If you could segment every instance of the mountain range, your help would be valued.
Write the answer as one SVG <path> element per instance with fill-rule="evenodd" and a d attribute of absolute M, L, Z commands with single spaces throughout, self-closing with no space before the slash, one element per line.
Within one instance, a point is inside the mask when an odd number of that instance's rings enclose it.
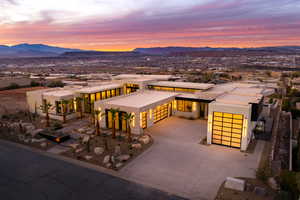
<path fill-rule="evenodd" d="M 257 54 L 264 53 L 281 53 L 296 54 L 300 54 L 300 46 L 277 46 L 273 47 L 247 48 L 222 48 L 200 47 L 163 47 L 141 48 L 137 48 L 130 52 L 126 52 L 130 55 L 144 54 L 149 55 L 185 55 L 191 53 L 199 53 L 212 55 L 216 54 L 227 55 L 222 52 L 228 52 L 231 54 L 235 52 L 240 53 L 256 52 Z M 60 55 L 67 56 L 71 55 L 76 56 L 96 56 L 109 54 L 110 55 L 112 54 L 111 52 L 99 51 L 89 51 L 77 49 L 65 48 L 58 47 L 41 44 L 29 44 L 25 43 L 20 45 L 10 46 L 0 45 L 0 58 L 9 57 L 9 58 L 16 57 L 43 57 L 62 56 Z M 120 55 L 116 52 L 113 52 L 113 56 L 114 55 Z"/>
<path fill-rule="evenodd" d="M 82 51 L 84 50 L 76 49 L 64 48 L 52 46 L 50 46 L 42 44 L 31 44 L 23 43 L 25 44 L 20 44 L 13 46 L 0 45 L 0 57 L 43 57 L 58 56 L 64 53 L 69 52 L 77 52 Z"/>
<path fill-rule="evenodd" d="M 202 52 L 227 52 L 225 51 L 232 52 L 254 52 L 252 51 L 259 52 L 259 51 L 264 52 L 285 53 L 300 53 L 300 46 L 276 46 L 274 47 L 270 47 L 250 48 L 221 48 L 201 47 L 163 47 L 143 48 L 137 48 L 133 51 L 136 52 L 144 54 L 157 55 L 168 55 L 177 53 Z"/>

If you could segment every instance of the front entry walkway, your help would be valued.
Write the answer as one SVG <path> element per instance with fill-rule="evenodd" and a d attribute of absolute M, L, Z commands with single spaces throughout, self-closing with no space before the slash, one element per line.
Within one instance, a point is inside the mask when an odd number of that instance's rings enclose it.
<path fill-rule="evenodd" d="M 199 144 L 199 139 L 206 136 L 207 121 L 201 120 L 189 120 L 175 117 L 171 117 L 160 122 L 146 131 L 154 137 L 154 145 L 148 150 L 130 163 L 120 171 L 120 175 L 128 179 L 178 195 L 193 199 L 214 199 L 218 189 L 227 176 L 242 177 L 254 177 L 263 147 L 264 143 L 259 141 L 253 154 L 246 154 L 241 152 L 237 149 L 214 145 L 207 146 Z"/>

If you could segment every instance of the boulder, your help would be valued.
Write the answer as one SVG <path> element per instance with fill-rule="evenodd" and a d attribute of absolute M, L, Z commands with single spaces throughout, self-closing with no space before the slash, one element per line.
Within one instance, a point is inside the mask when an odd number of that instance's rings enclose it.
<path fill-rule="evenodd" d="M 114 152 L 116 156 L 120 156 L 121 154 L 121 149 L 120 145 L 116 145 L 115 148 Z"/>
<path fill-rule="evenodd" d="M 138 149 L 142 148 L 142 145 L 140 143 L 136 143 L 131 145 L 132 147 L 133 148 Z"/>
<path fill-rule="evenodd" d="M 86 155 L 84 158 L 87 160 L 91 160 L 93 157 L 89 155 Z"/>
<path fill-rule="evenodd" d="M 143 135 L 145 136 L 141 136 L 138 140 L 140 142 L 144 144 L 148 144 L 149 143 L 151 139 L 148 135 Z"/>
<path fill-rule="evenodd" d="M 110 155 L 106 155 L 103 160 L 103 164 L 105 164 L 109 163 L 110 159 Z"/>
<path fill-rule="evenodd" d="M 96 155 L 100 155 L 104 153 L 104 148 L 102 147 L 96 147 L 94 148 L 94 152 Z"/>
<path fill-rule="evenodd" d="M 262 196 L 266 196 L 267 194 L 267 192 L 265 188 L 256 186 L 254 189 L 254 193 L 257 195 Z"/>
<path fill-rule="evenodd" d="M 32 137 L 36 137 L 37 135 L 43 131 L 43 129 L 36 129 L 34 130 L 30 131 L 32 132 L 28 132 L 30 133 Z"/>
<path fill-rule="evenodd" d="M 83 151 L 85 149 L 81 148 L 80 149 L 76 149 L 75 152 L 75 153 L 79 153 Z"/>
<path fill-rule="evenodd" d="M 245 180 L 243 180 L 231 177 L 227 177 L 226 180 L 224 187 L 226 188 L 235 190 L 240 191 L 244 191 L 245 187 Z"/>
<path fill-rule="evenodd" d="M 25 139 L 24 142 L 26 143 L 30 143 L 31 141 L 31 139 Z"/>
<path fill-rule="evenodd" d="M 121 168 L 119 167 L 123 166 L 123 163 L 119 162 L 121 163 L 118 163 L 114 166 L 117 168 Z"/>
<path fill-rule="evenodd" d="M 275 177 L 270 177 L 268 180 L 268 185 L 274 190 L 278 190 L 278 186 L 274 178 Z"/>
<path fill-rule="evenodd" d="M 44 142 L 39 145 L 43 148 L 47 147 L 47 143 L 45 142 Z"/>
<path fill-rule="evenodd" d="M 35 127 L 32 125 L 29 125 L 25 126 L 26 133 L 30 133 L 29 134 L 35 130 Z"/>
<path fill-rule="evenodd" d="M 78 143 L 72 143 L 74 144 L 69 144 L 70 147 L 74 149 L 77 149 L 79 145 Z"/>
<path fill-rule="evenodd" d="M 85 144 L 88 142 L 89 142 L 90 138 L 90 136 L 86 135 L 83 137 L 82 143 Z"/>
<path fill-rule="evenodd" d="M 118 160 L 122 162 L 126 161 L 130 159 L 130 155 L 125 154 L 123 155 L 122 155 L 116 158 L 118 159 Z"/>
<path fill-rule="evenodd" d="M 46 139 L 44 138 L 38 139 L 32 138 L 31 141 L 33 143 L 38 143 L 46 141 Z"/>
<path fill-rule="evenodd" d="M 110 163 L 106 163 L 105 167 L 106 166 L 108 168 L 109 168 L 113 165 Z"/>
<path fill-rule="evenodd" d="M 87 130 L 84 128 L 80 128 L 76 130 L 80 133 L 83 133 Z"/>
<path fill-rule="evenodd" d="M 87 133 L 85 134 L 92 135 L 95 133 L 95 130 L 89 130 L 86 132 Z"/>
<path fill-rule="evenodd" d="M 24 141 L 25 140 L 25 136 L 21 134 L 20 135 L 19 133 L 18 138 L 20 141 Z"/>

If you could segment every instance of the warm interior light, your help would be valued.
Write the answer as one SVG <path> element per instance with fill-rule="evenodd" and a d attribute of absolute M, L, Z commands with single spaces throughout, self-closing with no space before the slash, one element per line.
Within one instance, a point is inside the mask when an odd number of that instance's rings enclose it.
<path fill-rule="evenodd" d="M 243 138 L 247 136 L 247 132 L 248 130 L 247 125 L 248 127 L 248 122 L 247 118 L 245 118 L 243 124 L 244 122 L 243 135 L 242 133 L 243 137 Z"/>
<path fill-rule="evenodd" d="M 193 102 L 192 106 L 192 110 L 193 112 L 196 111 L 196 102 Z"/>
<path fill-rule="evenodd" d="M 149 112 L 149 118 L 152 119 L 152 109 L 150 109 Z"/>
<path fill-rule="evenodd" d="M 133 117 L 132 118 L 132 127 L 135 127 L 135 113 L 131 113 Z"/>

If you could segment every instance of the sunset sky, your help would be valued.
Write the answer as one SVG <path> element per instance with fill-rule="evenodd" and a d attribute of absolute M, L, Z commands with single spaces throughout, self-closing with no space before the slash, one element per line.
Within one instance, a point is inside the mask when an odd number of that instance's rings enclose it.
<path fill-rule="evenodd" d="M 0 0 L 0 45 L 13 45 L 21 43 L 40 43 L 65 47 L 95 50 L 129 50 L 139 47 L 174 46 L 189 46 L 200 47 L 204 46 L 219 47 L 247 47 L 293 45 L 300 45 L 300 0 Z"/>

